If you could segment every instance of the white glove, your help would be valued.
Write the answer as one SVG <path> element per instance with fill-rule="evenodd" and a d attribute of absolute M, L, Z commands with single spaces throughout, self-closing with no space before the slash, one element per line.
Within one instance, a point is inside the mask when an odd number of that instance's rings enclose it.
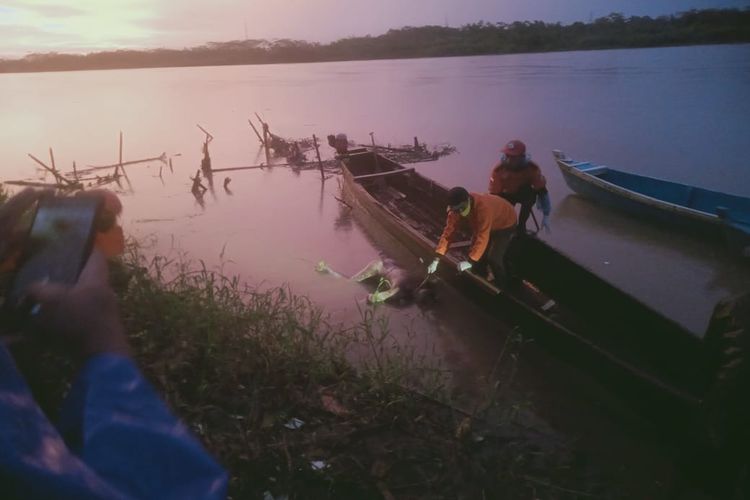
<path fill-rule="evenodd" d="M 551 230 L 549 222 L 549 215 L 544 215 L 542 219 L 541 226 L 541 228 L 545 230 L 547 234 L 551 232 Z"/>
<path fill-rule="evenodd" d="M 439 260 L 440 259 L 436 258 L 427 266 L 427 274 L 432 274 L 436 272 L 438 266 Z"/>
<path fill-rule="evenodd" d="M 458 267 L 459 272 L 463 272 L 469 270 L 472 266 L 472 264 L 468 261 L 463 261 L 459 262 L 457 267 Z"/>

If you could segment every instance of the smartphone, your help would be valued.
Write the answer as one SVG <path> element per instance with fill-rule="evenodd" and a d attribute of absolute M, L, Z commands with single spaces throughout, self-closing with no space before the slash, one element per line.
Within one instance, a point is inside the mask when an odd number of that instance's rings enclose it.
<path fill-rule="evenodd" d="M 95 234 L 95 224 L 103 200 L 92 197 L 62 197 L 48 196 L 40 199 L 25 243 L 20 265 L 14 275 L 7 296 L 6 304 L 12 309 L 18 308 L 22 302 L 25 289 L 32 283 L 46 280 L 50 282 L 71 285 L 76 283 L 80 273 L 90 254 Z"/>

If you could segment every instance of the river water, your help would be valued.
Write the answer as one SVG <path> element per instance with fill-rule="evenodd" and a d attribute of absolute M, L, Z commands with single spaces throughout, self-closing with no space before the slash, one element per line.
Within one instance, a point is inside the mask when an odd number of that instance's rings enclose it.
<path fill-rule="evenodd" d="M 46 161 L 52 146 L 58 168 L 116 162 L 119 131 L 124 133 L 124 160 L 155 156 L 164 151 L 172 157 L 174 171 L 157 163 L 128 167 L 129 182 L 120 189 L 125 208 L 124 223 L 128 233 L 140 239 L 157 239 L 155 251 L 186 255 L 256 284 L 289 284 L 294 291 L 309 295 L 338 321 L 356 321 L 368 290 L 359 285 L 313 271 L 319 259 L 348 276 L 376 257 L 399 258 L 399 251 L 366 231 L 335 198 L 340 192 L 335 177 L 322 184 L 317 171 L 295 173 L 283 167 L 220 174 L 201 205 L 190 193 L 191 177 L 200 165 L 202 136 L 198 123 L 214 135 L 210 148 L 214 168 L 257 164 L 265 160 L 247 120 L 257 111 L 279 136 L 298 138 L 341 132 L 360 143 L 369 142 L 372 131 L 378 144 L 409 144 L 415 136 L 429 145 L 451 143 L 459 152 L 436 162 L 415 165 L 419 171 L 443 183 L 483 191 L 503 143 L 512 138 L 522 138 L 548 178 L 553 203 L 552 232 L 543 237 L 594 271 L 700 335 L 705 329 L 715 301 L 744 289 L 750 281 L 750 267 L 731 259 L 719 245 L 695 240 L 601 208 L 573 194 L 566 188 L 550 152 L 559 148 L 571 156 L 635 172 L 750 196 L 750 174 L 745 153 L 750 130 L 750 44 L 451 58 L 275 65 L 176 68 L 0 75 L 0 133 L 3 155 L 0 180 L 41 177 L 28 152 Z M 448 290 L 439 311 L 381 308 L 397 332 L 408 330 L 419 349 L 435 350 L 466 388 L 489 371 L 502 347 L 498 324 Z M 567 399 L 546 384 L 547 405 Z M 231 177 L 230 193 L 221 187 L 225 177 Z M 324 145 L 324 157 L 333 153 Z"/>

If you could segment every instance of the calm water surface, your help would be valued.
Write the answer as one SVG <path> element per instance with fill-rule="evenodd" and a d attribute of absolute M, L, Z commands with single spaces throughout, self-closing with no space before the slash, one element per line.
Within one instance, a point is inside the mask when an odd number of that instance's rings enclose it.
<path fill-rule="evenodd" d="M 597 272 L 698 333 L 704 330 L 714 302 L 748 283 L 747 266 L 736 266 L 720 249 L 601 209 L 568 192 L 549 152 L 557 147 L 572 156 L 637 172 L 750 196 L 750 170 L 746 163 L 746 138 L 750 136 L 750 45 L 740 45 L 435 59 L 284 65 L 181 68 L 8 75 L 0 75 L 0 135 L 4 144 L 1 174 L 4 179 L 32 176 L 36 166 L 25 153 L 47 158 L 47 149 L 53 146 L 58 165 L 110 163 L 117 158 L 117 132 L 125 132 L 125 159 L 177 153 L 175 174 L 164 175 L 164 185 L 154 177 L 156 168 L 130 167 L 134 191 L 126 196 L 126 224 L 133 235 L 159 234 L 163 244 L 176 245 L 196 257 L 216 264 L 223 249 L 228 271 L 240 273 L 251 281 L 288 282 L 301 292 L 312 292 L 324 306 L 344 309 L 356 290 L 311 274 L 309 264 L 325 258 L 334 268 L 351 274 L 380 252 L 355 226 L 337 223 L 342 209 L 334 199 L 338 183 L 330 180 L 322 189 L 316 173 L 293 174 L 283 169 L 230 173 L 232 197 L 220 189 L 201 208 L 189 193 L 189 178 L 200 163 L 201 124 L 216 136 L 210 148 L 215 168 L 259 163 L 262 158 L 246 120 L 257 110 L 280 136 L 305 137 L 343 131 L 358 142 L 368 142 L 371 131 L 380 143 L 407 144 L 415 134 L 427 144 L 453 143 L 460 154 L 418 166 L 420 171 L 448 185 L 462 184 L 473 190 L 485 190 L 490 167 L 507 138 L 522 138 L 549 178 L 555 210 L 548 240 Z"/>
<path fill-rule="evenodd" d="M 696 332 L 704 332 L 714 302 L 750 284 L 748 267 L 729 259 L 721 247 L 669 232 L 602 209 L 568 192 L 550 153 L 560 148 L 572 156 L 640 173 L 750 196 L 750 175 L 746 151 L 750 128 L 750 45 L 739 45 L 454 58 L 282 65 L 182 68 L 0 75 L 0 135 L 3 153 L 0 180 L 39 176 L 28 152 L 45 159 L 53 146 L 58 167 L 115 162 L 120 130 L 125 134 L 125 160 L 154 156 L 164 151 L 173 156 L 174 174 L 156 164 L 128 168 L 132 189 L 123 189 L 126 231 L 139 238 L 158 237 L 157 251 L 183 252 L 253 283 L 290 284 L 295 291 L 308 294 L 340 321 L 355 320 L 368 291 L 360 285 L 314 273 L 314 264 L 321 259 L 343 274 L 352 274 L 372 259 L 388 254 L 412 269 L 416 264 L 365 231 L 334 198 L 340 192 L 335 178 L 321 184 L 318 172 L 294 173 L 282 167 L 217 175 L 217 187 L 199 205 L 190 193 L 190 179 L 200 164 L 201 124 L 216 137 L 210 146 L 214 168 L 254 164 L 264 161 L 247 120 L 259 111 L 278 135 L 295 138 L 343 132 L 359 142 L 368 142 L 371 131 L 379 143 L 405 144 L 415 136 L 431 145 L 450 142 L 460 153 L 416 168 L 446 185 L 461 184 L 472 190 L 485 191 L 490 168 L 505 140 L 522 138 L 549 180 L 553 204 L 552 233 L 543 237 L 593 270 Z M 467 383 L 487 373 L 503 345 L 496 334 L 499 326 L 446 289 L 443 308 L 425 313 L 415 308 L 385 309 L 395 330 L 411 329 L 420 348 L 436 349 Z M 564 382 L 545 384 L 550 405 Z M 226 175 L 232 177 L 230 194 L 220 186 Z"/>

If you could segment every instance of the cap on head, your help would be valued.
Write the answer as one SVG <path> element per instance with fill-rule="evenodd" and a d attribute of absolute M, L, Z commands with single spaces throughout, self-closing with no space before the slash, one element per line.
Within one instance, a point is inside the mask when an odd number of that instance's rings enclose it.
<path fill-rule="evenodd" d="M 526 154 L 526 146 L 522 141 L 518 140 L 510 140 L 503 148 L 501 152 L 508 156 L 520 156 Z"/>
<path fill-rule="evenodd" d="M 449 190 L 448 195 L 448 205 L 449 209 L 454 211 L 462 207 L 469 199 L 469 193 L 465 188 L 461 187 L 454 187 Z"/>

